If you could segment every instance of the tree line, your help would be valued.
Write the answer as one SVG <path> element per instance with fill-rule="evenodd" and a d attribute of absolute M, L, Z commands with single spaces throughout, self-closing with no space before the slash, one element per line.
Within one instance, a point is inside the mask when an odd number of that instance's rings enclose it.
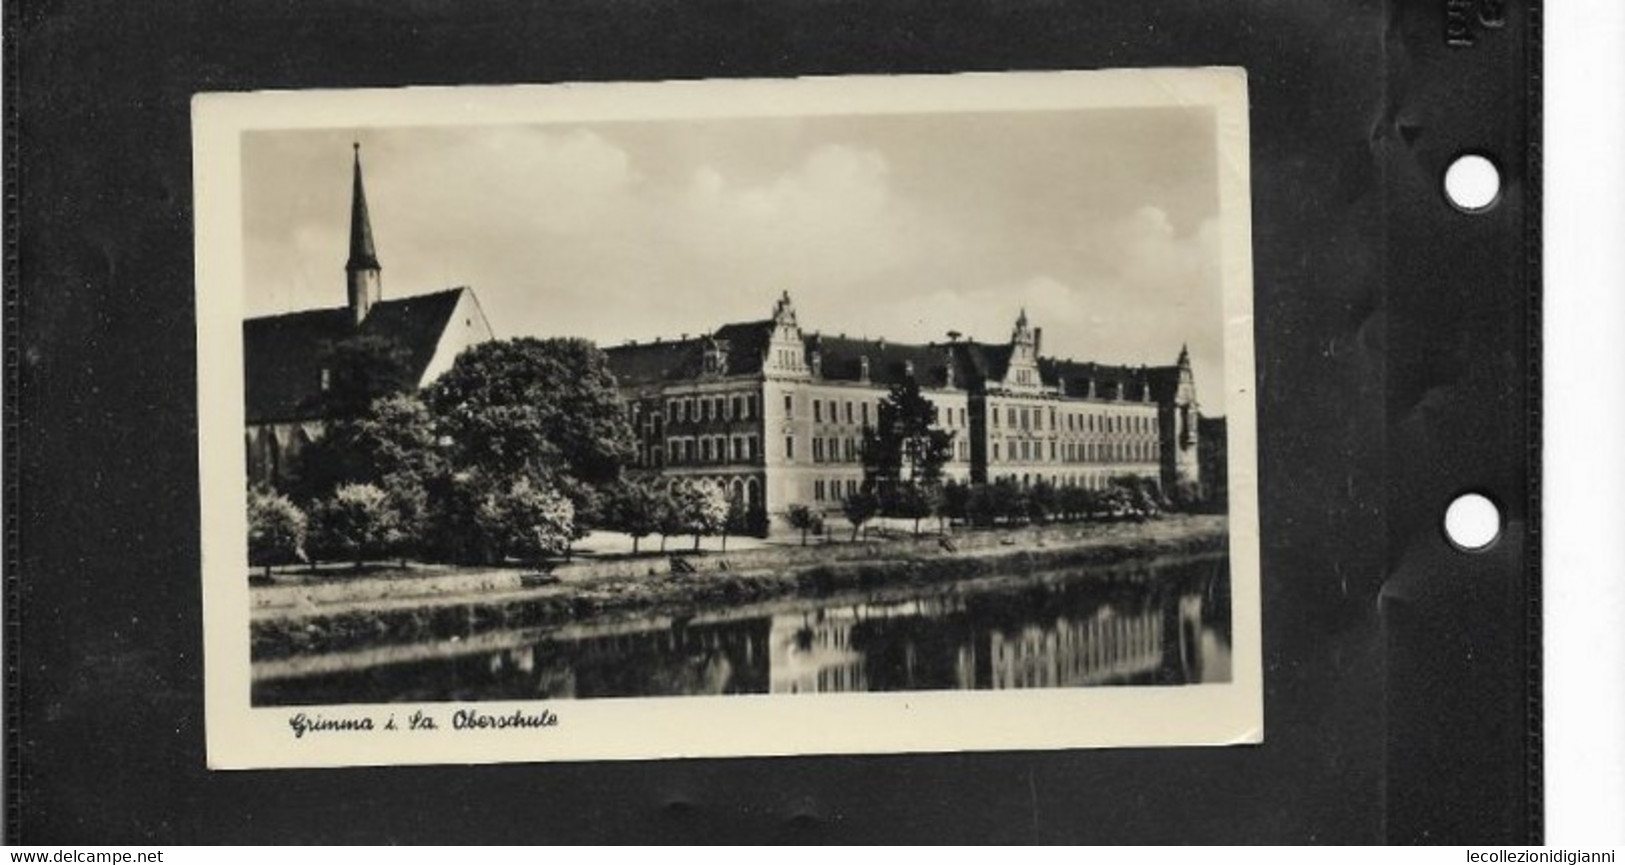
<path fill-rule="evenodd" d="M 596 528 L 625 531 L 637 546 L 645 537 L 693 536 L 696 549 L 701 536 L 754 530 L 743 505 L 712 484 L 630 478 L 624 470 L 636 447 L 603 352 L 586 340 L 523 338 L 483 343 L 462 353 L 448 372 L 419 392 L 407 378 L 405 359 L 396 345 L 373 336 L 359 336 L 333 344 L 321 359 L 330 383 L 312 409 L 328 420 L 323 435 L 304 449 L 280 488 L 258 487 L 248 490 L 250 563 L 263 568 L 302 561 L 363 561 L 390 558 L 492 564 L 515 559 L 535 564 L 569 554 L 572 543 Z"/>

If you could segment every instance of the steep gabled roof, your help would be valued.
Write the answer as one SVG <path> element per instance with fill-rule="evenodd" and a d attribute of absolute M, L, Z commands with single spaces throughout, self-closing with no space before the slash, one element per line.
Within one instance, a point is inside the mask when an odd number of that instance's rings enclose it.
<path fill-rule="evenodd" d="M 699 377 L 703 367 L 704 337 L 670 341 L 663 340 L 651 343 L 629 344 L 604 348 L 610 370 L 620 386 L 638 386 Z"/>
<path fill-rule="evenodd" d="M 1084 397 L 1088 395 L 1088 384 L 1094 383 L 1096 397 L 1104 399 L 1119 398 L 1138 400 L 1145 399 L 1145 389 L 1150 386 L 1153 399 L 1160 399 L 1172 394 L 1177 387 L 1179 379 L 1179 368 L 1175 366 L 1151 367 L 1136 367 L 1087 363 L 1041 357 L 1038 362 L 1042 382 L 1048 386 L 1060 388 L 1061 395 L 1069 397 Z"/>
<path fill-rule="evenodd" d="M 896 343 L 884 340 L 861 339 L 815 334 L 805 338 L 809 362 L 814 352 L 819 353 L 821 372 L 823 380 L 858 382 L 862 379 L 862 359 L 869 358 L 869 382 L 882 387 L 902 382 L 911 363 L 915 378 L 923 387 L 943 387 L 947 380 L 946 370 L 950 359 L 949 346 Z M 956 362 L 955 384 L 960 387 L 964 380 Z"/>
<path fill-rule="evenodd" d="M 349 307 L 316 309 L 244 320 L 245 407 L 248 424 L 315 419 L 314 407 L 321 393 L 321 359 L 330 345 L 354 335 L 375 335 L 392 341 L 405 352 L 409 377 L 419 382 L 437 348 L 458 303 L 467 288 L 455 288 L 433 293 L 382 301 L 374 305 L 359 329 L 353 326 Z"/>

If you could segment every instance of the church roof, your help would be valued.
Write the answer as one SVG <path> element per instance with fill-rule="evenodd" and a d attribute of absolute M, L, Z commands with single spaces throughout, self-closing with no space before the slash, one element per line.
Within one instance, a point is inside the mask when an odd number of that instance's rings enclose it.
<path fill-rule="evenodd" d="M 359 329 L 353 325 L 349 307 L 335 307 L 246 319 L 244 323 L 245 400 L 246 418 L 248 424 L 312 419 L 321 389 L 321 363 L 328 346 L 353 335 L 375 335 L 392 341 L 405 352 L 408 376 L 419 381 L 434 355 L 462 295 L 471 289 L 460 287 L 422 295 L 386 300 L 374 304 Z"/>

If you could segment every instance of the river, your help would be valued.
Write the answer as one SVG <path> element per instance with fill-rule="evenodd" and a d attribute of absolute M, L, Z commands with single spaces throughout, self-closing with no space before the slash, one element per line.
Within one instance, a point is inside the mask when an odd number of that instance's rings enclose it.
<path fill-rule="evenodd" d="M 450 640 L 255 663 L 252 701 L 256 706 L 702 695 L 1166 685 L 1229 681 L 1231 629 L 1227 557 L 1216 555 L 983 578 L 944 585 L 914 585 L 684 614 L 590 619 L 560 627 L 481 633 Z"/>

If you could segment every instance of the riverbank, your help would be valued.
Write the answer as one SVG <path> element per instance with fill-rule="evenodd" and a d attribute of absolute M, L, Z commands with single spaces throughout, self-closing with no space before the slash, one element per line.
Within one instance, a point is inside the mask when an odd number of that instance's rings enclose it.
<path fill-rule="evenodd" d="M 555 570 L 556 583 L 526 587 L 519 573 L 507 571 L 430 575 L 421 582 L 399 579 L 381 581 L 384 594 L 341 583 L 256 587 L 251 629 L 253 659 L 265 660 L 391 643 L 467 638 L 490 630 L 557 625 L 614 613 L 695 610 L 762 601 L 797 594 L 816 596 L 846 589 L 955 581 L 1001 573 L 1026 572 L 1071 565 L 1103 564 L 1138 558 L 1217 551 L 1227 544 L 1227 520 L 1215 515 L 1173 515 L 1142 523 L 1080 524 L 962 532 L 950 536 L 758 548 L 692 557 L 695 573 L 671 574 L 666 558 L 577 561 Z"/>

